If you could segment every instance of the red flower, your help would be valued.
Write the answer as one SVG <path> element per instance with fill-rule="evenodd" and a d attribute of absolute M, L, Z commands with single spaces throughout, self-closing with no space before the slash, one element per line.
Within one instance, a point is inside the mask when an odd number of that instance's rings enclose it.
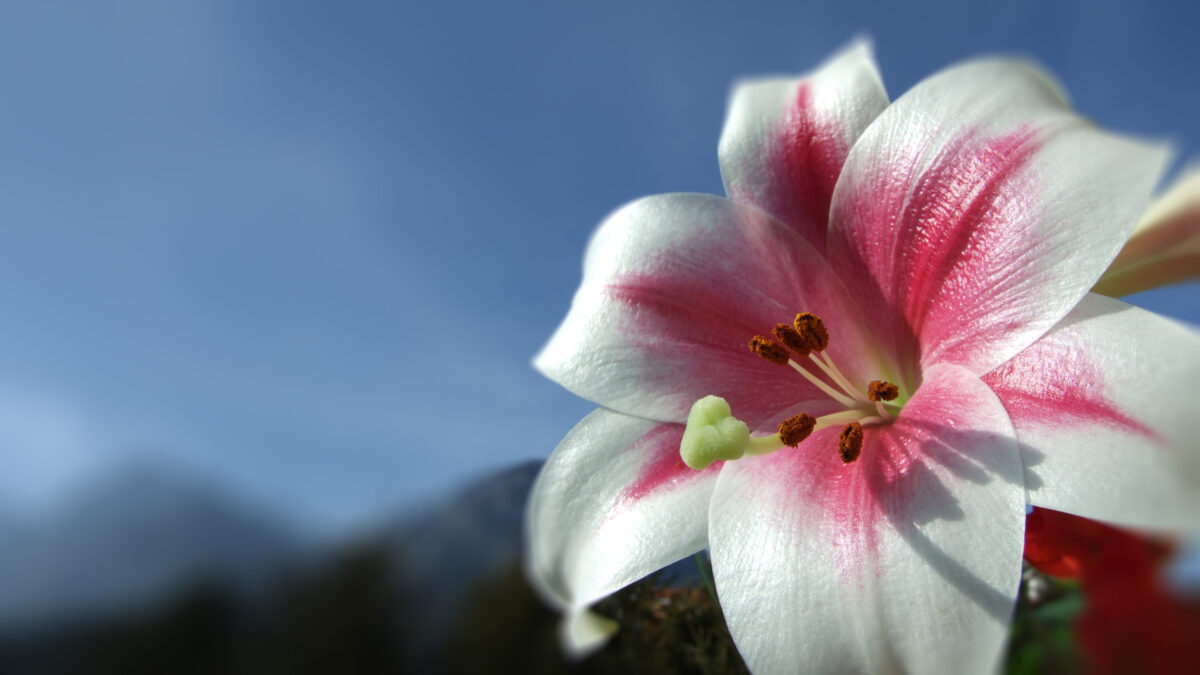
<path fill-rule="evenodd" d="M 1091 673 L 1193 673 L 1200 664 L 1200 603 L 1175 596 L 1162 584 L 1162 565 L 1173 549 L 1168 543 L 1151 539 L 1081 517 L 1046 509 L 1036 509 L 1027 517 L 1025 559 L 1040 570 L 1056 577 L 1079 578 L 1087 602 L 1075 628 Z"/>

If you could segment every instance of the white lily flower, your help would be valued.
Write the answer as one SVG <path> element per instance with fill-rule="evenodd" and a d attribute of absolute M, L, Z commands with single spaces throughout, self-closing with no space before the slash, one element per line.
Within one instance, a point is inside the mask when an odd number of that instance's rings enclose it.
<path fill-rule="evenodd" d="M 623 207 L 603 222 L 587 248 L 583 279 L 568 315 L 534 363 L 544 374 L 601 406 L 568 434 L 547 462 L 533 490 L 528 513 L 527 571 L 541 594 L 566 612 L 565 644 L 579 654 L 597 646 L 604 635 L 586 609 L 608 594 L 678 559 L 709 547 L 721 606 L 740 652 L 754 672 L 987 672 L 999 662 L 1019 582 L 1027 503 L 1126 525 L 1159 528 L 1200 526 L 1194 393 L 1200 374 L 1200 338 L 1182 326 L 1114 299 L 1089 293 L 1132 232 L 1168 158 L 1167 149 L 1100 131 L 1072 112 L 1054 81 L 1028 62 L 975 60 L 935 73 L 890 106 L 868 46 L 860 42 L 806 77 L 747 81 L 736 88 L 718 153 L 729 198 L 692 194 L 652 196 Z"/>

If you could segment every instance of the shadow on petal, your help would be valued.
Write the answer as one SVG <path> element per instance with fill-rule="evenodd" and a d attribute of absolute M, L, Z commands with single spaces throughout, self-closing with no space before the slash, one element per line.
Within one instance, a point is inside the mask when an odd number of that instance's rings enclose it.
<path fill-rule="evenodd" d="M 1010 484 L 1033 488 L 1039 487 L 1044 483 L 1031 468 L 1044 460 L 1044 454 L 1030 448 L 1022 452 L 1023 465 L 1014 466 L 1000 454 L 992 452 L 970 452 L 966 449 L 994 446 L 1000 439 L 996 435 L 977 432 L 962 432 L 922 420 L 912 420 L 907 423 L 927 433 L 930 438 L 922 445 L 922 451 L 931 459 L 937 462 L 958 477 L 980 485 L 987 484 L 994 476 Z M 961 438 L 962 442 L 950 443 L 943 439 L 952 436 Z"/>
<path fill-rule="evenodd" d="M 981 577 L 952 552 L 952 542 L 934 540 L 929 533 L 942 531 L 935 525 L 940 521 L 975 521 L 962 524 L 970 528 L 989 528 L 1006 518 L 1023 518 L 1023 514 L 968 514 L 969 507 L 960 502 L 960 496 L 976 490 L 985 490 L 998 481 L 1013 487 L 1023 486 L 1021 467 L 1010 455 L 1007 463 L 1000 455 L 1007 444 L 1012 452 L 1013 439 L 983 431 L 966 431 L 936 424 L 923 423 L 909 428 L 916 433 L 877 433 L 863 473 L 870 498 L 882 518 L 875 527 L 889 527 L 937 574 L 997 621 L 1007 622 L 1013 610 L 1013 595 Z M 961 535 L 964 531 L 960 526 L 953 532 Z M 952 485 L 952 481 L 961 481 L 965 485 Z"/>

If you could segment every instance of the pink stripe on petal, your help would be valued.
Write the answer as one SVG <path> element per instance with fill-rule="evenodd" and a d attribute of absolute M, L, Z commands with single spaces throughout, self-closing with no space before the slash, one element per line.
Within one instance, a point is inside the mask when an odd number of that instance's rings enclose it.
<path fill-rule="evenodd" d="M 777 321 L 788 319 L 789 308 L 781 303 L 754 303 L 749 294 L 740 294 L 734 283 L 702 274 L 686 278 L 681 275 L 665 276 L 646 274 L 630 274 L 622 277 L 607 287 L 611 298 L 633 305 L 639 312 L 626 334 L 642 343 L 666 339 L 677 340 L 682 347 L 705 347 L 723 350 L 745 347 L 753 335 L 768 332 Z M 756 360 L 747 347 L 745 363 L 752 363 Z M 652 324 L 657 330 L 647 330 Z"/>
<path fill-rule="evenodd" d="M 882 453 L 879 448 L 878 430 L 865 429 L 863 455 L 853 464 L 844 464 L 837 454 L 839 427 L 819 431 L 786 457 L 790 467 L 789 488 L 797 497 L 817 507 L 832 526 L 831 553 L 844 580 L 854 580 L 868 561 L 876 558 L 878 553 L 878 531 L 882 514 L 871 486 L 873 482 L 867 478 L 881 469 Z M 763 475 L 762 480 L 771 480 L 770 475 Z"/>
<path fill-rule="evenodd" d="M 899 264 L 893 270 L 893 290 L 905 294 L 904 311 L 918 335 L 922 335 L 925 321 L 931 314 L 957 316 L 973 309 L 978 297 L 992 291 L 995 280 L 992 273 L 1000 261 L 1003 242 L 1014 225 L 1007 217 L 1009 209 L 1002 208 L 1014 202 L 1017 210 L 1022 211 L 1026 191 L 1033 188 L 1019 176 L 1038 147 L 1033 131 L 1022 130 L 981 143 L 969 132 L 947 148 L 945 160 L 923 176 L 909 196 L 893 253 Z M 942 301 L 935 305 L 929 303 L 935 297 Z"/>
<path fill-rule="evenodd" d="M 1195 383 L 1200 380 L 1200 341 L 1192 330 L 1114 299 L 1090 293 L 1066 318 L 1035 343 L 983 378 L 1006 406 L 1025 457 L 1029 503 L 1108 522 L 1142 528 L 1191 530 L 1200 527 L 1200 498 L 1196 488 L 1200 459 L 1195 430 Z"/>
<path fill-rule="evenodd" d="M 706 540 L 707 509 L 717 474 L 696 472 L 694 477 L 681 476 L 673 480 L 666 476 L 666 459 L 677 454 L 682 425 L 662 424 L 601 409 L 594 411 L 571 430 L 548 459 L 532 489 L 528 499 L 526 565 L 532 580 L 543 598 L 562 609 L 582 609 L 622 587 L 704 547 Z"/>
<path fill-rule="evenodd" d="M 736 415 L 754 429 L 781 411 L 809 401 L 830 399 L 789 367 L 765 362 L 749 349 L 750 340 L 807 311 L 823 317 L 831 337 L 828 351 L 848 378 L 861 385 L 892 371 L 864 326 L 868 325 L 825 259 L 797 233 L 759 209 L 716 197 L 697 195 L 668 195 L 640 200 L 613 215 L 594 236 L 585 267 L 584 282 L 565 321 L 535 362 L 540 369 L 573 391 L 608 408 L 644 418 L 682 423 L 694 401 L 709 394 L 726 398 Z"/>
<path fill-rule="evenodd" d="M 975 377 L 955 367 L 937 366 L 935 377 L 920 388 L 894 423 L 864 428 L 864 444 L 860 458 L 849 464 L 842 463 L 837 451 L 839 427 L 830 427 L 817 432 L 795 449 L 786 449 L 754 461 L 755 479 L 779 489 L 781 494 L 804 503 L 806 512 L 817 513 L 830 526 L 831 553 L 844 582 L 858 584 L 864 570 L 880 557 L 880 542 L 898 531 L 914 536 L 913 528 L 940 519 L 960 518 L 953 494 L 961 488 L 947 484 L 950 479 L 983 484 L 995 480 L 1021 484 L 1024 479 L 1015 460 L 1011 428 L 996 399 Z M 793 526 L 811 529 L 812 523 L 800 521 Z"/>
<path fill-rule="evenodd" d="M 1104 372 L 1088 358 L 1092 346 L 1061 339 L 1062 335 L 1053 333 L 1035 343 L 1012 359 L 982 378 L 996 393 L 1019 427 L 1029 423 L 1061 428 L 1084 427 L 1095 425 L 1136 434 L 1152 440 L 1162 440 L 1151 428 L 1121 411 L 1105 394 L 1107 379 Z"/>
<path fill-rule="evenodd" d="M 679 447 L 684 429 L 683 425 L 660 425 L 641 438 L 627 451 L 648 456 L 634 482 L 628 487 L 622 498 L 626 500 L 640 500 L 652 494 L 658 494 L 693 482 L 706 475 L 711 476 L 721 469 L 723 462 L 717 462 L 703 470 L 693 470 L 683 462 L 679 452 Z"/>
<path fill-rule="evenodd" d="M 869 429 L 861 457 L 847 466 L 836 456 L 835 429 L 822 430 L 793 450 L 726 464 L 712 493 L 708 532 L 716 582 L 730 631 L 750 667 L 763 672 L 791 672 L 799 663 L 816 672 L 988 672 L 1003 641 L 1018 584 L 1025 495 L 1021 463 L 1010 423 L 996 396 L 976 377 L 961 367 L 938 364 L 926 370 L 926 380 L 892 425 Z"/>
<path fill-rule="evenodd" d="M 982 376 L 1025 348 L 1066 315 L 1095 282 L 1127 233 L 1166 156 L 1162 150 L 1098 131 L 1069 112 L 1062 97 L 1046 75 L 1024 63 L 982 59 L 948 69 L 920 83 L 881 113 L 852 147 L 834 193 L 828 242 L 831 261 L 855 291 L 857 298 L 897 341 L 897 355 L 924 367 L 949 361 Z"/>
<path fill-rule="evenodd" d="M 876 175 L 860 176 L 847 182 L 847 192 L 834 207 L 842 238 L 832 257 L 864 306 L 872 308 L 874 316 L 889 317 L 898 361 L 912 363 L 918 353 L 923 364 L 942 362 L 968 363 L 1022 325 L 1023 312 L 1013 307 L 1020 298 L 1019 288 L 1030 279 L 1035 253 L 1043 247 L 1042 237 L 1030 224 L 1037 187 L 1028 169 L 1040 146 L 1038 130 L 1024 126 L 1010 134 L 982 139 L 980 131 L 967 129 L 944 147 L 928 168 L 918 169 L 925 146 L 913 148 L 910 155 L 889 165 L 871 166 Z"/>
<path fill-rule="evenodd" d="M 721 171 L 728 195 L 737 202 L 752 204 L 773 215 L 819 250 L 824 252 L 829 218 L 829 207 L 835 185 L 851 146 L 875 116 L 889 104 L 867 43 L 856 42 L 801 79 L 773 78 L 743 82 L 735 88 L 719 146 Z"/>
<path fill-rule="evenodd" d="M 755 335 L 769 336 L 776 323 L 789 323 L 797 313 L 810 311 L 822 316 L 832 335 L 829 351 L 849 376 L 866 383 L 867 375 L 879 372 L 879 365 L 863 341 L 863 323 L 828 264 L 804 240 L 755 210 L 741 207 L 736 212 L 746 216 L 739 229 L 720 232 L 691 231 L 673 240 L 674 247 L 648 257 L 647 271 L 621 273 L 604 286 L 605 295 L 624 306 L 621 321 L 612 328 L 620 333 L 625 346 L 644 355 L 637 376 L 650 390 L 680 396 L 679 419 L 702 396 L 713 394 L 728 399 L 734 414 L 754 429 L 783 410 L 808 401 L 818 401 L 811 414 L 831 412 L 832 401 L 790 368 L 765 361 L 748 348 Z"/>
<path fill-rule="evenodd" d="M 749 348 L 750 339 L 756 335 L 770 336 L 773 325 L 790 320 L 799 310 L 820 309 L 813 304 L 800 302 L 764 309 L 737 285 L 701 278 L 693 280 L 630 274 L 606 289 L 612 299 L 630 304 L 629 322 L 623 328 L 628 345 L 645 353 L 647 360 L 638 375 L 651 390 L 685 394 L 686 408 L 704 395 L 719 395 L 730 403 L 734 415 L 755 429 L 765 422 L 776 423 L 787 416 L 780 413 L 802 404 L 808 413 L 818 415 L 839 410 L 839 406 L 789 367 L 771 363 L 755 355 Z M 831 351 L 853 375 L 862 364 L 856 326 L 838 321 L 835 315 L 827 314 L 832 331 L 842 330 L 839 341 Z"/>
<path fill-rule="evenodd" d="M 752 311 L 752 305 L 706 279 L 692 281 L 643 275 L 625 277 L 606 289 L 612 299 L 630 304 L 629 323 L 622 328 L 630 347 L 645 352 L 647 362 L 638 375 L 651 390 L 682 394 L 680 416 L 685 416 L 690 404 L 705 395 L 715 394 L 728 400 L 735 415 L 754 427 L 786 405 L 821 396 L 794 372 L 759 358 L 747 346 L 755 334 L 768 334 L 771 327 L 788 316 L 788 310 L 781 307 L 775 312 Z"/>
<path fill-rule="evenodd" d="M 783 123 L 776 129 L 780 142 L 774 146 L 770 161 L 773 179 L 766 208 L 797 229 L 819 250 L 824 250 L 832 193 L 848 150 L 843 139 L 844 130 L 836 119 L 828 120 L 823 118 L 813 104 L 813 95 L 810 83 L 804 82 L 798 88 L 795 99 Z"/>

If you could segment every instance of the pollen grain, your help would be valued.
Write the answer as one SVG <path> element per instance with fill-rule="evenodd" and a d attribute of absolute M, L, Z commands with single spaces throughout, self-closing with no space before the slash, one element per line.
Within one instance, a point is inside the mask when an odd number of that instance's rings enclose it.
<path fill-rule="evenodd" d="M 789 361 L 788 351 L 783 347 L 764 336 L 756 335 L 751 340 L 749 344 L 749 348 L 760 357 L 775 364 L 784 365 Z"/>
<path fill-rule="evenodd" d="M 851 422 L 844 427 L 839 436 L 839 440 L 838 451 L 843 463 L 851 463 L 855 461 L 861 453 L 864 440 L 863 430 L 860 423 L 856 422 Z"/>
<path fill-rule="evenodd" d="M 812 349 L 812 345 L 791 325 L 781 323 L 776 325 L 772 333 L 781 345 L 801 356 L 808 356 Z"/>
<path fill-rule="evenodd" d="M 816 424 L 815 418 L 807 413 L 801 413 L 784 420 L 780 423 L 778 429 L 780 441 L 786 446 L 795 447 L 812 433 Z"/>
<path fill-rule="evenodd" d="M 872 380 L 868 386 L 868 396 L 870 400 L 875 402 L 882 401 L 892 401 L 898 397 L 899 391 L 896 385 L 889 382 L 877 380 Z"/>
<path fill-rule="evenodd" d="M 819 317 L 809 312 L 805 312 L 797 315 L 794 320 L 794 326 L 798 335 L 809 351 L 821 352 L 827 348 L 829 341 L 829 336 L 823 320 Z"/>

